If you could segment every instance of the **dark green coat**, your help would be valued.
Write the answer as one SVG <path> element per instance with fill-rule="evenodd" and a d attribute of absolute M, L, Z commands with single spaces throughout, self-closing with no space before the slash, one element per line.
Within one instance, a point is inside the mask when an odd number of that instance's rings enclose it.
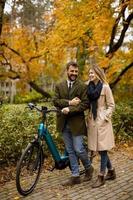
<path fill-rule="evenodd" d="M 59 132 L 63 132 L 62 131 L 66 122 L 69 124 L 71 131 L 73 135 L 85 135 L 87 134 L 87 130 L 85 121 L 84 110 L 86 110 L 88 107 L 88 100 L 86 91 L 87 87 L 84 83 L 78 80 L 76 80 L 73 84 L 72 88 L 69 95 L 68 94 L 68 90 L 67 81 L 64 81 L 56 85 L 55 90 L 54 104 L 55 106 L 56 107 L 61 110 L 61 109 L 65 107 L 69 107 L 70 111 L 68 115 L 66 115 L 62 113 L 57 113 L 57 129 Z M 79 97 L 81 101 L 78 106 L 69 106 L 69 105 L 68 101 L 74 98 L 75 97 Z"/>

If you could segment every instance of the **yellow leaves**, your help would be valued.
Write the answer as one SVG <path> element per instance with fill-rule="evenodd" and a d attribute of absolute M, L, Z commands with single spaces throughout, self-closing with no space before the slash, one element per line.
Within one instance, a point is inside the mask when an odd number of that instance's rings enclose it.
<path fill-rule="evenodd" d="M 96 60 L 100 66 L 106 68 L 110 65 L 111 70 L 109 70 L 108 76 L 111 80 L 112 75 L 120 69 L 133 58 L 133 51 L 129 50 L 131 51 L 127 55 L 124 51 L 123 56 L 121 52 L 115 54 L 115 59 L 110 60 L 105 57 L 105 48 L 108 44 L 110 39 L 112 29 L 114 22 L 114 8 L 110 7 L 114 0 L 103 0 L 99 1 L 95 0 L 84 0 L 80 1 L 64 0 L 55 0 L 55 7 L 51 12 L 44 13 L 43 17 L 47 24 L 48 25 L 53 20 L 55 23 L 49 27 L 47 31 L 43 30 L 32 29 L 31 27 L 15 27 L 12 23 L 12 27 L 6 24 L 4 28 L 3 40 L 11 47 L 17 51 L 21 55 L 17 55 L 8 49 L 6 49 L 5 53 L 7 57 L 10 61 L 12 65 L 15 70 L 20 72 L 21 76 L 27 79 L 35 79 L 39 74 L 44 73 L 53 76 L 54 80 L 60 75 L 64 68 L 64 63 L 68 61 L 68 59 L 75 59 L 76 55 L 76 50 L 77 46 L 80 46 L 81 51 L 85 49 L 88 54 L 88 57 L 95 54 Z M 125 45 L 130 49 L 132 49 L 132 44 Z M 83 40 L 85 44 L 85 48 L 82 42 Z"/>
<path fill-rule="evenodd" d="M 14 200 L 19 200 L 21 198 L 17 196 L 15 198 L 14 196 Z"/>
<path fill-rule="evenodd" d="M 87 37 L 86 32 L 91 29 L 93 39 L 97 45 L 102 46 L 106 44 L 109 39 L 110 34 L 113 20 L 112 19 L 111 12 L 109 9 L 110 1 L 105 2 L 104 6 L 99 4 L 101 3 L 96 0 L 82 1 L 80 2 L 67 0 L 67 1 L 64 0 L 60 1 L 56 1 L 56 4 L 57 8 L 55 11 L 55 15 L 57 19 L 57 21 L 53 30 L 55 35 L 60 35 L 64 40 L 64 46 L 70 47 L 75 45 L 76 46 L 81 38 L 88 40 L 89 36 L 89 34 Z M 67 40 L 67 45 L 66 43 Z"/>
<path fill-rule="evenodd" d="M 105 57 L 105 52 L 104 48 L 109 42 L 110 36 L 114 22 L 113 14 L 113 10 L 111 7 L 111 1 L 108 0 L 106 1 L 88 0 L 79 2 L 75 1 L 67 0 L 68 1 L 62 0 L 57 0 L 56 3 L 55 15 L 57 20 L 56 21 L 55 26 L 52 31 L 49 38 L 49 44 L 52 46 L 48 49 L 51 49 L 51 53 L 54 63 L 58 63 L 54 60 L 61 58 L 58 53 L 54 52 L 52 47 L 56 46 L 56 51 L 60 52 L 60 49 L 66 48 L 68 49 L 73 48 L 79 45 L 81 39 L 83 39 L 87 45 L 87 50 L 89 54 L 95 54 L 98 64 L 104 68 L 108 68 L 108 66 L 112 66 L 109 76 L 111 79 L 111 75 L 123 65 L 120 61 L 117 64 L 117 68 L 114 64 L 114 61 L 110 61 L 109 59 Z M 88 34 L 85 33 L 88 32 Z"/>
<path fill-rule="evenodd" d="M 128 148 L 128 144 L 126 143 L 123 144 L 124 147 Z"/>
<path fill-rule="evenodd" d="M 70 7 L 71 1 L 67 1 L 66 3 L 65 0 L 57 11 L 56 14 L 58 25 L 57 25 L 60 30 L 61 30 L 61 28 L 66 31 L 66 37 L 68 34 L 70 38 L 74 35 L 78 35 L 82 36 L 82 32 L 83 28 L 84 27 L 88 28 L 87 27 L 88 22 L 87 21 L 88 16 L 86 12 L 88 9 L 86 5 L 86 9 L 81 3 L 80 6 L 76 6 L 76 2 L 75 5 L 74 7 L 74 5 Z"/>
<path fill-rule="evenodd" d="M 100 66 L 105 69 L 108 68 L 109 64 L 110 64 L 110 60 L 109 59 L 105 57 L 101 57 L 101 60 L 98 60 L 98 62 L 99 66 Z"/>
<path fill-rule="evenodd" d="M 6 48 L 4 52 L 5 56 L 9 61 L 11 65 L 13 70 L 18 74 L 19 74 L 21 78 L 27 80 L 27 81 L 31 79 L 33 80 L 44 71 L 44 61 L 42 57 L 44 54 L 44 42 L 42 42 L 42 41 L 44 37 L 41 32 L 35 31 L 33 32 L 29 29 L 18 27 L 20 28 L 14 27 L 12 30 L 12 26 L 8 34 L 4 37 L 4 41 L 5 41 L 9 48 L 8 48 Z M 15 51 L 12 51 L 10 48 L 11 48 Z"/>
<path fill-rule="evenodd" d="M 32 60 L 32 61 L 28 63 L 28 72 L 30 75 L 30 79 L 32 80 L 36 79 L 34 78 L 36 77 L 41 74 L 42 74 L 42 73 L 44 69 L 43 70 L 44 65 L 41 61 L 41 58 L 40 60 L 36 59 Z"/>

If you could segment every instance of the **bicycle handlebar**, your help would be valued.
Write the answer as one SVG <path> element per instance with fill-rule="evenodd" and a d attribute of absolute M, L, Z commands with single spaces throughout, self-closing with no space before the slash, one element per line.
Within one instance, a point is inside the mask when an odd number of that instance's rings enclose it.
<path fill-rule="evenodd" d="M 32 109 L 31 110 L 35 109 L 40 112 L 46 113 L 53 112 L 61 112 L 61 111 L 55 108 L 49 109 L 48 108 L 44 106 L 38 107 L 36 104 L 32 103 L 28 103 L 28 108 Z"/>

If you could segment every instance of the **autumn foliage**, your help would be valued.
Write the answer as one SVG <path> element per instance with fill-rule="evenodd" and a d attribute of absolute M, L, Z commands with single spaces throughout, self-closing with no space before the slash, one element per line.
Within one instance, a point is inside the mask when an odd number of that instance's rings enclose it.
<path fill-rule="evenodd" d="M 131 68 L 133 64 L 132 60 L 133 56 L 133 43 L 131 38 L 133 13 L 132 0 L 125 0 L 118 2 L 114 0 L 103 0 L 99 1 L 95 0 L 62 0 L 46 1 L 38 0 L 35 4 L 32 0 L 27 2 L 18 0 L 16 1 L 12 1 L 11 12 L 4 14 L 3 23 L 3 27 L 1 36 L 0 63 L 1 61 L 0 77 L 9 77 L 13 79 L 19 79 L 23 84 L 26 83 L 33 87 L 38 84 L 41 76 L 48 77 L 54 81 L 60 80 L 64 75 L 65 63 L 69 60 L 77 60 L 80 66 L 83 81 L 88 79 L 88 67 L 93 64 L 96 63 L 104 68 L 112 88 L 118 85 L 123 88 L 127 83 L 130 88 L 132 81 L 133 70 Z M 44 95 L 48 94 L 46 89 Z M 17 8 L 20 6 L 21 10 Z"/>

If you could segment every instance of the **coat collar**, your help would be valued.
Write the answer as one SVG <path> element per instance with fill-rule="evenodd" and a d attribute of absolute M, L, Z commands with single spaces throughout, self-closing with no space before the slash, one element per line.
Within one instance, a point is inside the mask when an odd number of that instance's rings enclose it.
<path fill-rule="evenodd" d="M 67 95 L 69 91 L 68 90 L 68 85 L 67 80 L 66 80 L 62 82 L 62 87 L 65 92 L 66 90 Z M 78 78 L 73 84 L 72 89 L 71 87 L 70 95 L 74 92 L 75 88 L 78 84 L 79 82 Z"/>
<path fill-rule="evenodd" d="M 72 89 L 73 87 L 73 86 L 77 85 L 79 81 L 78 80 L 77 78 L 76 81 L 75 80 L 72 84 Z M 64 82 L 64 86 L 65 84 L 68 88 L 68 80 L 65 80 Z"/>

